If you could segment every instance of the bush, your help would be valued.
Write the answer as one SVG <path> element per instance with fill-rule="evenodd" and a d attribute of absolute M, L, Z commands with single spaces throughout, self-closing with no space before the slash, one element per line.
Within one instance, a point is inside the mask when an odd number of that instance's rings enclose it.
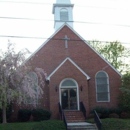
<path fill-rule="evenodd" d="M 51 112 L 47 110 L 42 109 L 38 108 L 40 109 L 33 109 L 32 112 L 33 120 L 36 121 L 49 120 L 51 116 Z"/>
<path fill-rule="evenodd" d="M 129 103 L 130 99 L 130 93 L 128 92 L 122 92 L 120 96 L 119 97 L 119 105 L 118 103 L 119 108 L 123 110 L 123 111 L 130 112 L 130 101 Z"/>
<path fill-rule="evenodd" d="M 95 109 L 101 119 L 105 118 L 109 118 L 109 114 L 113 114 L 114 113 L 118 115 L 119 117 L 122 111 L 121 109 L 117 108 L 112 108 L 100 107 L 96 107 L 90 112 L 92 113 Z"/>
<path fill-rule="evenodd" d="M 102 114 L 98 112 L 97 115 L 98 113 L 99 118 L 101 118 Z"/>
<path fill-rule="evenodd" d="M 120 116 L 121 118 L 125 119 L 130 117 L 128 113 L 126 112 L 122 112 Z"/>
<path fill-rule="evenodd" d="M 115 113 L 111 113 L 110 115 L 109 113 L 109 118 L 119 118 L 119 115 Z"/>
<path fill-rule="evenodd" d="M 109 108 L 101 107 L 96 107 L 91 111 L 92 113 L 95 109 L 98 114 L 100 118 L 108 118 L 109 116 Z"/>
<path fill-rule="evenodd" d="M 23 122 L 29 121 L 31 114 L 31 110 L 27 109 L 19 109 L 18 114 L 18 121 Z"/>
<path fill-rule="evenodd" d="M 8 122 L 12 114 L 12 104 L 8 104 L 6 110 L 6 116 Z M 0 121 L 1 123 L 3 119 L 2 116 L 2 109 L 0 109 Z"/>
<path fill-rule="evenodd" d="M 117 108 L 109 108 L 109 112 L 110 114 L 115 113 L 120 116 L 120 115 L 122 111 L 121 109 Z"/>
<path fill-rule="evenodd" d="M 94 114 L 92 113 L 90 113 L 88 117 L 89 119 L 94 118 Z"/>
<path fill-rule="evenodd" d="M 122 85 L 120 89 L 122 92 L 119 97 L 119 105 L 118 103 L 119 109 L 120 107 L 123 111 L 128 112 L 130 112 L 130 72 L 127 72 L 127 73 L 123 75 L 122 80 Z"/>

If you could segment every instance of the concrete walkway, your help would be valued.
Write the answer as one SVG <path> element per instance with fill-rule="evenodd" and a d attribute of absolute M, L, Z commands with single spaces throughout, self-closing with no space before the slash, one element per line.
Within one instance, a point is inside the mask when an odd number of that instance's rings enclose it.
<path fill-rule="evenodd" d="M 87 129 L 92 130 L 98 130 L 95 124 L 90 123 L 86 122 L 76 122 L 72 123 L 67 123 L 68 130 L 89 130 Z"/>
<path fill-rule="evenodd" d="M 84 122 L 76 122 L 74 123 L 67 123 L 67 126 L 73 126 L 71 125 L 76 126 L 81 126 L 84 125 L 82 126 L 87 125 L 94 125 L 92 123 Z"/>

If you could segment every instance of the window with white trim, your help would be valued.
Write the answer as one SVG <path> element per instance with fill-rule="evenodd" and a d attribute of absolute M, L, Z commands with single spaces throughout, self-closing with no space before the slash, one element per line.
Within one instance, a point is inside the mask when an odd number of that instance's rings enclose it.
<path fill-rule="evenodd" d="M 96 75 L 96 92 L 97 102 L 109 102 L 110 100 L 110 96 L 109 93 L 110 95 L 109 90 L 109 78 L 107 73 L 103 71 L 99 71 Z"/>
<path fill-rule="evenodd" d="M 64 8 L 60 10 L 60 21 L 68 21 L 69 20 L 68 17 L 68 10 Z"/>
<path fill-rule="evenodd" d="M 64 81 L 61 86 L 76 86 L 75 82 L 69 79 L 68 79 Z"/>

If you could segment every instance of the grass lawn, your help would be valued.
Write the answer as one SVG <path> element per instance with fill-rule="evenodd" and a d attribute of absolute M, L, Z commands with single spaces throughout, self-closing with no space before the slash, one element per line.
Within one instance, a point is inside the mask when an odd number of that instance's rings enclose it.
<path fill-rule="evenodd" d="M 102 129 L 103 128 L 102 130 L 130 130 L 130 119 L 113 119 L 115 118 L 111 119 L 113 118 L 109 118 L 107 119 L 103 119 L 102 121 L 103 125 Z"/>
<path fill-rule="evenodd" d="M 33 122 L 19 123 L 14 123 L 0 124 L 0 130 L 65 130 L 65 126 L 63 122 L 62 121 L 54 120 L 46 120 L 48 121 L 37 122 Z"/>
<path fill-rule="evenodd" d="M 0 124 L 0 130 L 65 130 L 65 126 L 63 122 L 58 120 L 49 120 L 40 122 L 35 122 L 19 123 L 12 123 L 4 124 Z M 130 119 L 122 119 L 106 118 L 108 119 L 103 119 L 101 120 L 103 124 L 102 130 L 130 130 Z M 95 122 L 92 120 L 88 120 L 88 122 Z"/>
<path fill-rule="evenodd" d="M 102 123 L 102 130 L 130 130 L 130 119 L 125 119 L 111 118 L 107 118 L 105 119 L 101 119 Z M 90 122 L 95 122 L 92 120 L 87 120 Z"/>

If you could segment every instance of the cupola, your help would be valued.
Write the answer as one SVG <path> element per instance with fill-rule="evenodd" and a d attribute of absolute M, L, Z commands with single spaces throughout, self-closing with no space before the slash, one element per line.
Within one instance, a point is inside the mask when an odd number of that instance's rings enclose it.
<path fill-rule="evenodd" d="M 66 23 L 70 26 L 73 27 L 73 9 L 74 5 L 73 3 L 72 5 L 70 0 L 56 0 L 56 2 L 57 3 L 53 4 L 53 8 L 54 20 L 54 27 L 55 31 L 61 27 L 64 23 Z"/>

